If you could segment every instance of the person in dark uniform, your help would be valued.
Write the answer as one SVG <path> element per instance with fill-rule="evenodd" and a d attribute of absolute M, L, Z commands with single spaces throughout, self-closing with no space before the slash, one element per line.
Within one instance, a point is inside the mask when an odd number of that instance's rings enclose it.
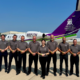
<path fill-rule="evenodd" d="M 29 53 L 30 51 L 29 60 L 29 67 L 28 76 L 31 72 L 31 66 L 34 59 L 34 61 L 35 67 L 34 72 L 37 76 L 38 74 L 37 69 L 39 68 L 37 67 L 38 61 L 38 49 L 40 45 L 39 42 L 36 41 L 36 36 L 33 36 L 33 42 L 32 40 L 29 44 Z"/>
<path fill-rule="evenodd" d="M 5 35 L 1 35 L 0 48 L 0 70 L 1 72 L 2 61 L 2 57 L 4 57 L 5 65 L 5 72 L 7 72 L 7 55 L 8 43 L 5 39 Z"/>
<path fill-rule="evenodd" d="M 45 44 L 45 40 L 44 39 L 40 42 L 42 42 L 42 45 L 40 46 L 38 51 L 40 63 L 41 65 L 42 75 L 40 76 L 44 78 L 42 79 L 45 79 L 45 75 L 46 69 L 45 71 L 47 59 L 47 55 L 49 55 L 49 50 L 47 46 Z"/>
<path fill-rule="evenodd" d="M 47 71 L 46 75 L 48 75 L 49 71 L 50 62 L 51 60 L 51 56 L 53 58 L 54 70 L 54 76 L 56 76 L 56 63 L 57 59 L 56 52 L 58 49 L 58 44 L 55 40 L 54 42 L 54 35 L 51 35 L 50 38 L 51 40 L 47 42 L 47 45 L 49 49 L 49 53 L 50 53 L 48 56 Z"/>
<path fill-rule="evenodd" d="M 58 49 L 60 52 L 60 75 L 62 75 L 62 68 L 63 58 L 65 60 L 66 68 L 66 76 L 68 76 L 68 52 L 70 51 L 69 44 L 66 42 L 66 38 L 64 37 L 63 36 L 62 41 L 59 45 L 59 49 Z"/>
<path fill-rule="evenodd" d="M 21 70 L 21 66 L 22 60 L 23 58 L 23 72 L 27 74 L 26 65 L 26 51 L 27 51 L 29 47 L 27 42 L 24 41 L 25 37 L 23 36 L 21 36 L 21 41 L 18 42 L 17 49 L 19 52 L 19 59 L 18 64 L 19 65 L 18 68 L 17 76 L 19 74 Z"/>
<path fill-rule="evenodd" d="M 74 38 L 73 43 L 70 47 L 70 51 L 71 55 L 70 60 L 70 75 L 74 74 L 73 73 L 73 66 L 75 63 L 76 67 L 76 76 L 79 77 L 79 56 L 78 56 L 80 53 L 80 45 L 77 44 L 77 40 L 75 39 Z"/>
<path fill-rule="evenodd" d="M 11 64 L 13 58 L 14 56 L 16 67 L 16 73 L 17 71 L 17 63 L 18 65 L 17 60 L 17 45 L 18 41 L 16 40 L 17 36 L 18 35 L 13 35 L 13 41 L 12 39 L 9 43 L 10 54 L 9 52 L 9 62 L 7 74 L 8 73 L 10 72 Z"/>

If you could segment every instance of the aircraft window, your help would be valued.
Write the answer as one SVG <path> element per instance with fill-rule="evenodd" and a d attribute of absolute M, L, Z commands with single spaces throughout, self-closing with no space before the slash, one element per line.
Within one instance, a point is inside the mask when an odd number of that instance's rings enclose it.
<path fill-rule="evenodd" d="M 9 37 L 12 38 L 12 36 Z"/>

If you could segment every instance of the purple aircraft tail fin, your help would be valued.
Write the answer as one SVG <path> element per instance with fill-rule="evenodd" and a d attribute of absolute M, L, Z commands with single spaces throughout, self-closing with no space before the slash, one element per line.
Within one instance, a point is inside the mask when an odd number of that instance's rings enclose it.
<path fill-rule="evenodd" d="M 63 36 L 70 34 L 75 34 L 79 31 L 80 25 L 80 0 L 77 0 L 76 9 L 76 11 L 75 11 L 62 23 L 55 31 L 50 34 L 47 35 L 49 35 L 53 34 L 54 36 L 61 35 L 65 35 Z"/>
<path fill-rule="evenodd" d="M 60 26 L 53 32 L 51 33 L 56 36 L 57 35 L 69 34 L 73 34 L 77 33 L 80 27 L 80 11 L 76 11 L 72 13 Z"/>

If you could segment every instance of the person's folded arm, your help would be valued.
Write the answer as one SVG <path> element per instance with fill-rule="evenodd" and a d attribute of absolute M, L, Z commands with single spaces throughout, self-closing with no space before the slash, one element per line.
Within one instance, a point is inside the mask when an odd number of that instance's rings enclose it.
<path fill-rule="evenodd" d="M 18 48 L 17 47 L 17 51 L 21 52 L 22 51 Z"/>
<path fill-rule="evenodd" d="M 32 54 L 33 54 L 33 53 L 29 47 L 28 51 Z"/>
<path fill-rule="evenodd" d="M 12 51 L 12 48 L 9 46 L 10 51 Z"/>
<path fill-rule="evenodd" d="M 5 50 L 9 49 L 8 46 L 3 50 L 7 51 Z"/>
<path fill-rule="evenodd" d="M 58 50 L 58 46 L 54 51 L 54 53 Z"/>
<path fill-rule="evenodd" d="M 75 54 L 70 50 L 69 52 L 72 54 Z"/>
<path fill-rule="evenodd" d="M 49 53 L 46 53 L 46 55 L 49 55 Z"/>
<path fill-rule="evenodd" d="M 65 52 L 67 53 L 71 50 L 69 49 Z"/>
<path fill-rule="evenodd" d="M 80 54 L 80 50 L 77 54 L 78 56 Z"/>
<path fill-rule="evenodd" d="M 25 52 L 28 51 L 28 47 L 27 49 L 26 47 Z"/>
<path fill-rule="evenodd" d="M 40 55 L 42 54 L 38 52 L 38 55 Z"/>
<path fill-rule="evenodd" d="M 52 52 L 49 48 L 49 52 L 51 53 Z"/>
<path fill-rule="evenodd" d="M 79 46 L 79 51 L 78 49 L 79 52 L 76 54 L 79 55 L 80 54 L 80 44 Z"/>
<path fill-rule="evenodd" d="M 58 51 L 62 53 L 64 51 L 61 51 L 58 47 Z"/>

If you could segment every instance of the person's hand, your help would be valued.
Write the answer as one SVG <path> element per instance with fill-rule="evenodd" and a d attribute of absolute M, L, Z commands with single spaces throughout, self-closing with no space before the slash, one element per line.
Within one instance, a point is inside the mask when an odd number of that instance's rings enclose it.
<path fill-rule="evenodd" d="M 35 53 L 31 54 L 34 56 L 37 54 Z"/>
<path fill-rule="evenodd" d="M 64 52 L 64 56 L 66 53 L 67 52 Z"/>
<path fill-rule="evenodd" d="M 44 55 L 46 54 L 42 54 L 42 57 L 46 56 Z"/>
<path fill-rule="evenodd" d="M 54 54 L 54 51 L 51 51 L 51 54 Z"/>
<path fill-rule="evenodd" d="M 21 54 L 25 53 L 25 51 L 23 50 L 21 50 Z"/>
<path fill-rule="evenodd" d="M 73 53 L 74 58 L 75 56 L 75 54 Z"/>
<path fill-rule="evenodd" d="M 5 50 L 1 50 L 2 53 L 6 51 Z"/>
<path fill-rule="evenodd" d="M 65 55 L 67 53 L 63 52 L 62 51 L 62 55 Z"/>
<path fill-rule="evenodd" d="M 17 50 L 12 50 L 12 53 L 15 53 L 16 51 Z"/>
<path fill-rule="evenodd" d="M 74 58 L 76 55 L 76 53 L 73 53 Z"/>
<path fill-rule="evenodd" d="M 52 54 L 56 53 L 54 52 L 53 50 Z"/>

